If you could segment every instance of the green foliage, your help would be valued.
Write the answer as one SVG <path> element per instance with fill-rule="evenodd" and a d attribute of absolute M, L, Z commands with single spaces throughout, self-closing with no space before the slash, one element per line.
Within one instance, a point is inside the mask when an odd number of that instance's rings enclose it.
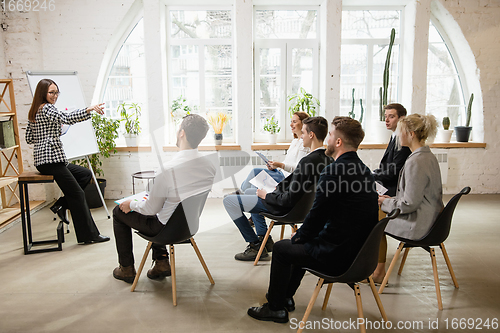
<path fill-rule="evenodd" d="M 449 130 L 450 122 L 450 121 L 449 117 L 444 117 L 442 123 L 444 131 L 445 130 Z"/>
<path fill-rule="evenodd" d="M 141 131 L 139 123 L 140 123 L 139 118 L 141 114 L 141 108 L 138 103 L 130 103 L 122 102 L 118 107 L 117 112 L 119 112 L 121 117 L 121 121 L 125 121 L 125 130 L 127 134 L 138 135 Z"/>
<path fill-rule="evenodd" d="M 467 109 L 466 120 L 466 125 L 464 126 L 468 127 L 470 126 L 471 114 L 472 105 L 474 97 L 474 96 L 473 92 L 470 97 Z"/>
<path fill-rule="evenodd" d="M 274 115 L 268 118 L 267 118 L 263 128 L 264 130 L 265 131 L 270 133 L 271 134 L 275 134 L 279 133 L 281 129 L 279 126 L 278 122 L 275 118 Z"/>
<path fill-rule="evenodd" d="M 95 131 L 98 146 L 100 153 L 89 156 L 89 159 L 93 170 L 96 175 L 104 175 L 102 168 L 101 170 L 102 163 L 101 158 L 109 158 L 112 153 L 116 153 L 116 143 L 115 141 L 118 137 L 118 129 L 120 124 L 120 120 L 115 120 L 107 118 L 96 113 L 92 113 L 92 124 Z M 72 163 L 86 167 L 88 167 L 86 159 L 80 159 L 72 162 Z"/>
<path fill-rule="evenodd" d="M 391 31 L 390 41 L 386 58 L 383 75 L 383 93 L 382 91 L 382 87 L 380 91 L 381 99 L 379 106 L 379 120 L 382 121 L 384 120 L 383 106 L 387 105 L 387 95 L 389 83 L 390 73 L 390 61 L 392 50 L 394 44 L 395 38 L 395 30 L 393 27 Z"/>
<path fill-rule="evenodd" d="M 309 116 L 316 116 L 319 111 L 320 103 L 318 99 L 311 94 L 306 92 L 304 88 L 301 87 L 299 92 L 297 94 L 293 94 L 288 96 L 288 101 L 292 102 L 288 110 L 291 117 L 296 111 L 303 111 L 309 114 Z"/>
<path fill-rule="evenodd" d="M 171 107 L 171 116 L 174 120 L 177 125 L 182 119 L 182 118 L 191 113 L 192 109 L 189 105 L 186 104 L 186 99 L 182 97 L 182 95 L 177 98 L 173 100 Z"/>

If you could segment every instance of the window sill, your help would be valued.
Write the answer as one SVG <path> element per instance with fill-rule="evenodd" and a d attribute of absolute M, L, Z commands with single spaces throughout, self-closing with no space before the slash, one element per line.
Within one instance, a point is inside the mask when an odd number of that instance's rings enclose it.
<path fill-rule="evenodd" d="M 153 149 L 149 146 L 136 146 L 134 147 L 116 147 L 117 152 L 118 151 L 125 152 L 151 152 L 152 150 Z"/>
<path fill-rule="evenodd" d="M 209 151 L 230 150 L 241 150 L 241 146 L 236 144 L 224 144 L 220 145 L 202 145 L 198 146 L 198 150 L 201 151 Z M 178 147 L 173 145 L 171 146 L 165 146 L 163 147 L 163 151 L 168 152 L 173 152 L 178 151 Z"/>
<path fill-rule="evenodd" d="M 471 142 L 451 142 L 449 143 L 435 143 L 430 145 L 430 148 L 485 148 L 487 143 Z M 250 146 L 252 150 L 286 150 L 290 147 L 288 143 L 267 144 L 268 143 L 254 143 Z M 359 145 L 359 149 L 386 149 L 387 144 L 372 143 L 363 143 Z"/>

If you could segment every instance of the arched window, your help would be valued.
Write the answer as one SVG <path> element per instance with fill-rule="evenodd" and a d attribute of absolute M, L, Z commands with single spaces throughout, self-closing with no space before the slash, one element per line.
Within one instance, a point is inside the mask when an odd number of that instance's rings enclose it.
<path fill-rule="evenodd" d="M 435 115 L 439 124 L 444 117 L 449 117 L 451 124 L 450 129 L 458 125 L 462 125 L 462 118 L 465 105 L 464 91 L 457 66 L 448 45 L 435 24 L 431 20 L 429 30 L 428 66 L 427 69 L 427 84 L 426 113 Z"/>
<path fill-rule="evenodd" d="M 141 18 L 130 32 L 121 46 L 114 60 L 106 80 L 105 85 L 103 101 L 105 104 L 105 116 L 117 119 L 121 117 L 117 111 L 120 104 L 125 103 L 137 103 L 142 109 L 140 121 L 141 132 L 147 133 L 148 124 L 147 109 L 147 87 L 145 65 L 144 42 L 144 30 L 143 19 Z M 145 135 L 141 140 L 147 141 L 149 137 Z"/>

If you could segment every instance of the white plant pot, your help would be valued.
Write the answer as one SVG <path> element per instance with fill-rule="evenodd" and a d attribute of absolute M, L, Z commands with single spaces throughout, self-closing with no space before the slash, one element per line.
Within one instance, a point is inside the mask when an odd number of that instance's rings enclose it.
<path fill-rule="evenodd" d="M 453 133 L 453 129 L 445 130 L 444 129 L 440 129 L 437 134 L 435 142 L 445 143 L 449 143 L 451 139 L 451 137 Z"/>
<path fill-rule="evenodd" d="M 372 142 L 385 144 L 389 142 L 392 134 L 393 132 L 390 130 L 388 130 L 385 124 L 385 121 L 378 121 L 378 120 L 372 122 L 370 129 L 371 134 Z"/>
<path fill-rule="evenodd" d="M 277 138 L 278 134 L 276 134 L 268 133 L 268 138 L 269 144 L 273 145 L 277 143 Z"/>
<path fill-rule="evenodd" d="M 127 147 L 137 147 L 137 135 L 125 133 L 124 135 Z"/>

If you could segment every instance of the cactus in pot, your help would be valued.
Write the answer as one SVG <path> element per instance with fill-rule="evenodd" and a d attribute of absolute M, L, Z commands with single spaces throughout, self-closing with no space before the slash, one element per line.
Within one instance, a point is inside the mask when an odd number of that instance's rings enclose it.
<path fill-rule="evenodd" d="M 450 121 L 449 117 L 444 117 L 442 123 L 444 131 L 445 130 L 449 130 L 450 122 Z"/>

